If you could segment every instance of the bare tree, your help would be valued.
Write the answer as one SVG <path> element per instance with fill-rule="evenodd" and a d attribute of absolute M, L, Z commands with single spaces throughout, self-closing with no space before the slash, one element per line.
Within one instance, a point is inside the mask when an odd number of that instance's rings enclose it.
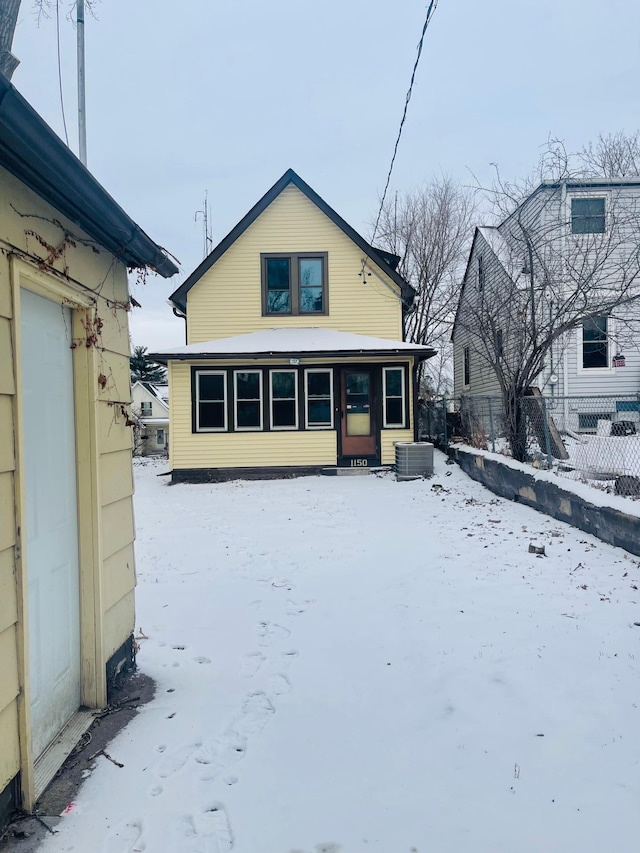
<path fill-rule="evenodd" d="M 567 203 L 567 183 L 578 183 L 582 172 L 571 172 L 572 163 L 560 143 L 554 142 L 544 155 L 537 172 L 548 176 L 550 164 L 557 170 L 530 193 L 527 183 L 515 185 L 501 181 L 499 174 L 491 194 L 499 214 L 506 214 L 498 227 L 483 231 L 492 251 L 482 256 L 482 273 L 479 277 L 478 258 L 469 265 L 455 329 L 470 345 L 485 369 L 495 376 L 502 397 L 505 428 L 514 458 L 523 461 L 526 455 L 526 413 L 521 400 L 536 385 L 553 348 L 562 346 L 571 332 L 584 324 L 597 330 L 601 317 L 619 319 L 619 334 L 637 324 L 640 289 L 640 203 L 638 194 L 621 185 L 607 187 L 606 212 L 585 207 L 578 216 Z"/>
<path fill-rule="evenodd" d="M 623 177 L 640 176 L 640 130 L 630 135 L 620 132 L 603 136 L 601 133 L 595 143 L 591 142 L 580 151 L 578 156 L 583 165 L 585 174 L 591 176 L 610 177 Z"/>
<path fill-rule="evenodd" d="M 438 356 L 423 364 L 427 372 L 422 379 L 436 392 L 444 392 L 450 375 L 450 336 L 461 275 L 467 255 L 475 210 L 474 193 L 462 187 L 449 177 L 439 177 L 430 180 L 417 190 L 389 200 L 384 206 L 380 219 L 376 244 L 388 251 L 401 257 L 398 271 L 416 289 L 416 298 L 405 322 L 406 340 L 421 344 L 429 344 L 439 350 Z"/>
<path fill-rule="evenodd" d="M 3 0 L 0 3 L 0 72 L 8 79 L 10 79 L 20 61 L 11 53 L 12 44 L 20 5 L 20 0 Z"/>

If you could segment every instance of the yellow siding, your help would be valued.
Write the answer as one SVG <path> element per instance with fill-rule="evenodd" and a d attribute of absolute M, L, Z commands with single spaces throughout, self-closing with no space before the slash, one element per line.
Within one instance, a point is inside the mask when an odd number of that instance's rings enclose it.
<path fill-rule="evenodd" d="M 18 725 L 18 716 L 17 703 L 14 699 L 0 713 L 0 793 L 8 783 L 12 780 L 19 771 L 20 759 Z"/>
<path fill-rule="evenodd" d="M 0 551 L 15 545 L 15 516 L 14 512 L 15 502 L 13 474 L 10 472 L 0 473 Z"/>
<path fill-rule="evenodd" d="M 103 507 L 101 514 L 103 529 L 103 556 L 104 560 L 134 541 L 134 529 L 132 500 L 129 496 L 109 504 Z M 127 638 L 123 637 L 121 643 Z"/>
<path fill-rule="evenodd" d="M 402 313 L 399 289 L 381 269 L 372 264 L 376 272 L 385 280 L 386 285 L 374 274 L 361 278 L 363 252 L 295 186 L 290 185 L 259 217 L 188 293 L 188 344 L 276 327 L 291 326 L 315 326 L 396 340 L 402 340 Z M 260 254 L 269 252 L 328 252 L 328 276 L 329 314 L 321 316 L 262 317 Z"/>
<path fill-rule="evenodd" d="M 130 450 L 128 449 L 100 455 L 100 491 L 101 503 L 103 507 L 116 501 L 133 494 L 133 476 Z"/>
<path fill-rule="evenodd" d="M 13 435 L 13 423 L 12 398 L 8 396 L 0 396 L 0 472 L 10 471 L 14 469 L 15 465 Z"/>
<path fill-rule="evenodd" d="M 126 641 L 133 627 L 135 571 L 132 542 L 134 538 L 130 455 L 132 432 L 121 409 L 130 402 L 128 318 L 127 314 L 128 288 L 126 267 L 93 242 L 6 171 L 0 169 L 0 352 L 0 792 L 20 768 L 18 716 L 15 700 L 20 684 L 28 685 L 29 669 L 18 669 L 19 636 L 24 642 L 24 625 L 18 622 L 19 604 L 28 580 L 29 567 L 15 558 L 16 514 L 21 482 L 14 450 L 18 445 L 15 434 L 16 388 L 19 366 L 13 344 L 20 330 L 14 306 L 20 285 L 32 286 L 41 296 L 73 305 L 75 349 L 79 493 L 82 497 L 79 515 L 81 552 L 83 653 L 95 656 L 83 664 L 83 698 L 90 703 L 103 703 L 106 659 Z M 48 246 L 61 247 L 61 257 L 51 258 Z M 81 239 L 66 243 L 64 230 Z M 87 348 L 87 328 L 97 334 Z M 102 635 L 102 622 L 108 622 L 108 638 Z M 87 682 L 84 672 L 95 672 Z M 28 708 L 24 717 L 28 726 Z"/>
<path fill-rule="evenodd" d="M 0 660 L 2 667 L 2 676 L 0 679 L 0 709 L 4 709 L 11 702 L 15 699 L 19 692 L 19 687 L 16 645 L 16 634 L 15 627 L 12 625 L 0 634 Z"/>
<path fill-rule="evenodd" d="M 381 463 L 384 465 L 390 465 L 395 464 L 395 442 L 412 442 L 414 438 L 413 430 L 409 429 L 402 430 L 398 429 L 390 429 L 381 431 Z"/>
<path fill-rule="evenodd" d="M 14 575 L 14 556 L 13 547 L 0 552 L 0 632 L 4 630 L 15 623 L 17 619 L 17 599 Z M 0 661 L 0 672 L 4 671 Z"/>
<path fill-rule="evenodd" d="M 103 590 L 104 605 L 107 610 L 117 603 L 121 598 L 125 597 L 135 584 L 135 565 L 133 544 L 129 543 L 122 549 L 104 561 Z"/>
<path fill-rule="evenodd" d="M 106 611 L 104 619 L 104 633 L 105 655 L 107 659 L 120 647 L 125 639 L 133 633 L 135 625 L 135 607 L 133 589 L 123 597 L 112 607 Z"/>

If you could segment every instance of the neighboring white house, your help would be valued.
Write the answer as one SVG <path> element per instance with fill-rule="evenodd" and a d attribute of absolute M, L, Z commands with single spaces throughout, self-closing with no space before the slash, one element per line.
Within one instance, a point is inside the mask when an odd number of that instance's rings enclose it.
<path fill-rule="evenodd" d="M 134 449 L 134 455 L 165 455 L 168 451 L 169 425 L 169 398 L 167 385 L 157 385 L 146 382 L 136 381 L 132 387 L 132 411 L 137 418 L 136 437 Z"/>
<path fill-rule="evenodd" d="M 454 395 L 500 396 L 496 367 L 499 359 L 517 358 L 527 345 L 523 336 L 531 331 L 521 316 L 529 317 L 533 300 L 538 335 L 560 323 L 561 316 L 585 317 L 577 327 L 559 336 L 546 356 L 535 384 L 547 398 L 557 398 L 554 417 L 561 428 L 594 432 L 598 419 L 639 420 L 640 346 L 630 321 L 639 313 L 635 305 L 614 305 L 617 292 L 636 297 L 640 287 L 640 177 L 627 179 L 594 179 L 581 181 L 543 182 L 497 227 L 477 227 L 464 277 L 452 337 L 454 352 Z M 598 312 L 597 305 L 607 305 L 611 310 Z M 568 294 L 576 295 L 568 307 Z M 606 395 L 608 400 L 588 399 Z"/>

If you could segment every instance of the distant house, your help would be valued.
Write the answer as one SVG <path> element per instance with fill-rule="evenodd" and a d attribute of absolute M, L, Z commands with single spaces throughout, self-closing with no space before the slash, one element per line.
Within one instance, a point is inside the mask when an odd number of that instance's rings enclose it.
<path fill-rule="evenodd" d="M 171 260 L 124 212 L 12 86 L 0 75 L 0 418 L 0 822 L 15 806 L 30 809 L 93 718 L 88 710 L 106 707 L 108 679 L 132 662 L 135 582 L 131 447 L 127 268 L 153 269 L 166 278 L 178 271 Z"/>
<path fill-rule="evenodd" d="M 373 248 L 291 169 L 265 195 L 170 297 L 175 309 L 186 317 L 187 345 L 154 354 L 154 359 L 168 366 L 170 394 L 170 465 L 173 481 L 316 472 L 330 466 L 365 467 L 394 461 L 394 442 L 415 440 L 416 365 L 435 350 L 403 341 L 403 316 L 415 297 L 412 287 L 395 271 L 399 258 Z"/>
<path fill-rule="evenodd" d="M 132 385 L 132 411 L 139 422 L 139 426 L 135 429 L 134 454 L 145 456 L 166 454 L 169 446 L 169 408 L 168 385 L 156 385 L 152 383 L 137 381 Z"/>
<path fill-rule="evenodd" d="M 578 180 L 562 182 L 544 181 L 515 211 L 496 227 L 480 227 L 476 229 L 462 286 L 452 337 L 454 353 L 454 395 L 500 396 L 500 386 L 491 362 L 499 358 L 507 359 L 520 344 L 512 329 L 523 324 L 514 318 L 535 286 L 536 314 L 540 328 L 558 311 L 552 280 L 547 291 L 542 277 L 553 278 L 549 273 L 572 276 L 574 283 L 581 272 L 579 263 L 584 263 L 585 296 L 576 297 L 574 311 L 584 310 L 590 316 L 555 341 L 536 380 L 538 389 L 549 399 L 557 399 L 553 417 L 561 428 L 583 431 L 595 431 L 598 419 L 638 419 L 640 406 L 630 396 L 640 393 L 640 344 L 627 322 L 638 315 L 637 307 L 616 306 L 616 311 L 595 314 L 584 307 L 589 303 L 588 288 L 614 289 L 638 274 L 638 245 L 640 241 L 640 178 Z M 495 299 L 496 308 L 491 323 L 485 323 L 484 340 L 479 337 L 475 322 L 489 299 Z M 575 247 L 587 244 L 601 256 L 600 266 L 586 264 L 587 251 L 574 251 Z M 606 395 L 610 400 L 589 400 L 597 395 Z M 521 237 L 524 229 L 532 245 Z M 615 238 L 610 237 L 613 228 L 618 229 Z"/>

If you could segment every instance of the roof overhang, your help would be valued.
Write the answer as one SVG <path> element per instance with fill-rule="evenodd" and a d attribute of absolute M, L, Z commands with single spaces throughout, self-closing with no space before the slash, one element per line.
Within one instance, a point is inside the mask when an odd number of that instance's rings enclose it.
<path fill-rule="evenodd" d="M 342 360 L 350 358 L 374 357 L 411 356 L 420 361 L 428 359 L 436 355 L 437 351 L 428 347 L 417 346 L 413 348 L 374 350 L 376 349 L 320 350 L 304 351 L 300 350 L 284 351 L 279 350 L 258 352 L 217 352 L 209 353 L 205 352 L 188 354 L 180 353 L 153 353 L 149 355 L 153 360 L 165 365 L 170 361 L 185 361 L 192 362 L 203 361 L 208 362 L 220 360 L 230 360 L 241 361 L 279 358 L 334 358 Z"/>
<path fill-rule="evenodd" d="M 130 268 L 149 268 L 167 279 L 178 272 L 178 268 L 162 248 L 153 241 L 124 211 L 6 78 L 0 73 L 0 164 L 58 211 L 81 228 L 101 246 L 108 250 Z"/>

